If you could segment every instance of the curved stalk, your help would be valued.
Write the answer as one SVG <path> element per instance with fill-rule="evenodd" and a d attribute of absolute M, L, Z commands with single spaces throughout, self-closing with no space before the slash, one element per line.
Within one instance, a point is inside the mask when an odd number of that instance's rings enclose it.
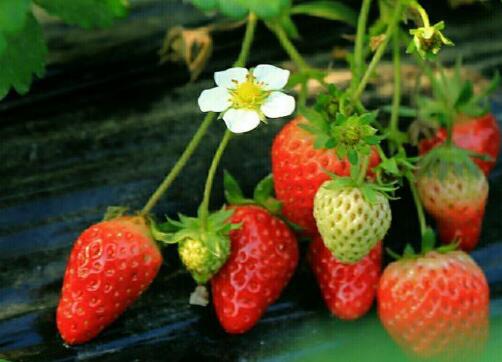
<path fill-rule="evenodd" d="M 209 213 L 209 203 L 213 184 L 215 175 L 220 161 L 225 149 L 229 142 L 233 134 L 227 129 L 213 157 L 213 159 L 207 175 L 202 202 L 200 206 L 200 217 L 202 226 L 204 230 L 207 228 L 207 221 Z"/>
<path fill-rule="evenodd" d="M 390 24 L 388 25 L 383 42 L 378 48 L 373 57 L 362 79 L 352 97 L 353 104 L 356 104 L 366 87 L 368 82 L 376 67 L 385 52 L 390 39 L 395 31 L 399 22 L 401 15 L 401 10 L 402 8 L 400 0 L 397 0 Z"/>
<path fill-rule="evenodd" d="M 363 0 L 358 18 L 357 29 L 354 52 L 354 69 L 352 83 L 352 87 L 354 87 L 360 79 L 363 71 L 364 55 L 364 40 L 366 32 L 367 25 L 367 21 L 371 5 L 372 0 Z"/>
<path fill-rule="evenodd" d="M 152 194 L 140 213 L 143 215 L 147 214 L 152 210 L 174 181 L 185 166 L 199 145 L 206 133 L 209 127 L 216 117 L 216 113 L 210 112 L 206 116 L 184 151 L 180 157 L 153 194 Z M 236 67 L 240 67 L 244 66 L 247 60 L 254 37 L 257 22 L 257 18 L 254 13 L 250 13 L 248 17 L 246 29 L 240 53 L 234 65 Z"/>
<path fill-rule="evenodd" d="M 413 197 L 417 212 L 417 216 L 419 221 L 421 236 L 423 237 L 424 234 L 427 228 L 427 227 L 424 210 L 417 190 L 412 177 L 408 175 L 406 175 Z"/>
<path fill-rule="evenodd" d="M 268 25 L 272 31 L 273 31 L 282 47 L 286 52 L 291 59 L 297 66 L 300 72 L 303 72 L 311 68 L 298 51 L 287 35 L 285 31 L 281 25 L 277 24 Z"/>

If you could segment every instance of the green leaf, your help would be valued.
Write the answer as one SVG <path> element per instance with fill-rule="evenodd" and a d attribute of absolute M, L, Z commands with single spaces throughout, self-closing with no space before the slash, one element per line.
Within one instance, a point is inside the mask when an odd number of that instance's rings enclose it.
<path fill-rule="evenodd" d="M 117 19 L 126 16 L 128 11 L 128 0 L 38 0 L 33 1 L 51 14 L 60 18 L 67 23 L 80 26 L 84 28 L 105 27 L 110 26 Z"/>
<path fill-rule="evenodd" d="M 412 257 L 416 255 L 415 252 L 415 251 L 411 245 L 409 244 L 408 243 L 405 247 L 403 255 L 405 257 Z"/>
<path fill-rule="evenodd" d="M 107 209 L 103 218 L 104 221 L 106 221 L 114 219 L 124 215 L 129 209 L 129 207 L 125 206 L 109 206 Z"/>
<path fill-rule="evenodd" d="M 255 12 L 257 16 L 262 19 L 268 19 L 278 17 L 282 11 L 291 6 L 291 0 L 240 0 L 241 3 L 249 9 L 249 11 Z M 222 1 L 228 1 L 224 0 Z"/>
<path fill-rule="evenodd" d="M 29 14 L 22 29 L 18 33 L 6 35 L 7 45 L 0 57 L 0 99 L 6 96 L 12 86 L 19 94 L 25 94 L 29 90 L 32 80 L 33 73 L 39 77 L 44 74 L 45 68 L 45 58 L 48 51 L 45 42 L 43 38 L 42 29 L 33 16 Z"/>
<path fill-rule="evenodd" d="M 322 134 L 318 134 L 315 139 L 314 144 L 314 148 L 316 149 L 320 149 L 327 148 L 326 146 L 330 140 L 330 138 L 328 135 Z"/>
<path fill-rule="evenodd" d="M 239 185 L 236 179 L 226 170 L 224 172 L 224 190 L 225 197 L 229 204 L 239 204 L 244 197 L 242 190 Z"/>
<path fill-rule="evenodd" d="M 258 183 L 255 188 L 253 196 L 254 200 L 259 204 L 264 204 L 272 195 L 274 191 L 274 185 L 273 178 L 272 174 L 269 174 L 259 182 Z"/>
<path fill-rule="evenodd" d="M 218 0 L 219 8 L 222 13 L 226 16 L 236 19 L 240 19 L 244 17 L 248 14 L 249 10 L 243 3 L 243 0 Z"/>
<path fill-rule="evenodd" d="M 291 14 L 299 14 L 312 16 L 337 21 L 342 21 L 355 26 L 357 22 L 357 13 L 352 9 L 341 2 L 331 1 L 320 1 L 314 1 L 294 6 L 291 10 Z"/>
<path fill-rule="evenodd" d="M 318 112 L 311 108 L 304 108 L 300 109 L 300 114 L 304 116 L 310 123 L 313 126 L 323 133 L 327 133 L 329 132 L 329 128 L 326 121 L 322 115 Z"/>
<path fill-rule="evenodd" d="M 282 27 L 288 36 L 290 38 L 294 40 L 299 39 L 300 35 L 295 23 L 294 23 L 289 14 L 285 14 L 279 19 L 279 23 Z"/>
<path fill-rule="evenodd" d="M 191 2 L 194 6 L 198 8 L 202 11 L 209 11 L 216 10 L 218 6 L 218 1 L 216 0 L 191 0 Z"/>
<path fill-rule="evenodd" d="M 469 102 L 473 96 L 473 86 L 471 82 L 465 82 L 462 87 L 455 101 L 454 107 L 456 108 L 461 106 Z"/>
<path fill-rule="evenodd" d="M 380 163 L 378 167 L 386 171 L 391 174 L 395 175 L 399 175 L 399 170 L 397 166 L 396 160 L 393 158 L 388 158 L 390 159 L 386 159 Z"/>
<path fill-rule="evenodd" d="M 364 141 L 369 144 L 371 145 L 375 145 L 379 143 L 381 138 L 379 136 L 373 135 L 368 136 L 364 137 Z"/>
<path fill-rule="evenodd" d="M 226 223 L 228 219 L 232 216 L 235 210 L 231 208 L 227 208 L 229 209 L 223 209 L 216 212 L 211 213 L 208 218 L 208 223 L 213 229 L 217 230 Z"/>
<path fill-rule="evenodd" d="M 29 11 L 30 0 L 2 0 L 0 3 L 0 56 L 7 47 L 7 41 L 6 36 L 20 31 L 24 26 Z"/>
<path fill-rule="evenodd" d="M 303 72 L 296 72 L 291 75 L 288 81 L 286 88 L 291 89 L 295 86 L 303 84 L 307 82 L 309 77 L 307 76 L 309 75 Z"/>
<path fill-rule="evenodd" d="M 422 237 L 422 248 L 421 252 L 423 253 L 427 253 L 429 251 L 433 250 L 436 243 L 436 236 L 434 230 L 433 230 L 429 227 L 427 227 Z"/>
<path fill-rule="evenodd" d="M 359 159 L 358 154 L 355 150 L 351 149 L 350 149 L 348 153 L 348 157 L 349 161 L 352 165 L 357 165 Z"/>

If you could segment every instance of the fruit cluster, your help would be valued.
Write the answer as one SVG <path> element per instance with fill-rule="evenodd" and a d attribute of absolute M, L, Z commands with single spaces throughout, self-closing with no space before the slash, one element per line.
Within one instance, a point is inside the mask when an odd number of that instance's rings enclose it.
<path fill-rule="evenodd" d="M 382 16 L 369 31 L 373 38 L 365 37 L 370 1 L 364 0 L 359 19 L 354 53 L 350 63 L 353 81 L 344 91 L 324 82 L 324 73 L 307 65 L 290 40 L 282 16 L 280 21 L 264 20 L 298 67 L 298 72 L 290 78 L 290 71 L 263 64 L 249 70 L 243 67 L 251 45 L 258 18 L 253 11 L 249 12 L 241 53 L 233 68 L 215 73 L 216 87 L 203 91 L 198 101 L 201 110 L 209 113 L 178 162 L 141 211 L 128 217 L 122 212 L 108 214 L 107 220 L 91 226 L 77 239 L 68 262 L 57 314 L 58 330 L 66 343 L 75 344 L 88 342 L 117 318 L 153 281 L 163 261 L 160 246 L 177 243 L 180 260 L 198 285 L 190 299 L 194 304 L 208 305 L 208 291 L 202 286 L 210 284 L 213 305 L 221 325 L 228 333 L 239 334 L 251 329 L 288 284 L 299 262 L 298 239 L 309 241 L 308 259 L 329 312 L 340 319 L 353 320 L 365 315 L 377 298 L 380 321 L 392 338 L 410 354 L 426 357 L 478 354 L 486 339 L 488 327 L 489 288 L 484 274 L 468 254 L 478 244 L 488 191 L 487 175 L 493 167 L 500 149 L 500 132 L 496 121 L 486 106 L 487 94 L 496 87 L 497 78 L 484 93 L 474 94 L 472 83 L 463 79 L 459 63 L 451 76 L 429 64 L 443 46 L 453 43 L 442 34 L 443 22 L 431 26 L 426 11 L 415 1 L 381 1 Z M 297 115 L 287 122 L 275 137 L 271 150 L 272 174 L 257 184 L 252 198 L 246 198 L 236 180 L 226 171 L 224 178 L 226 204 L 219 211 L 209 212 L 209 202 L 215 174 L 226 147 L 235 133 L 249 132 L 270 118 L 287 117 L 293 113 L 297 104 L 295 99 L 281 90 L 297 86 L 301 87 Z M 228 128 L 217 149 L 207 175 L 202 201 L 196 216 L 180 216 L 161 222 L 155 221 L 151 210 L 187 162 L 218 112 Z M 408 49 L 431 79 L 432 93 L 416 98 L 418 121 L 436 125 L 435 135 L 419 141 L 417 156 L 410 156 L 410 137 L 399 128 L 400 86 L 401 18 L 410 12 L 415 13 L 419 27 L 410 31 L 411 37 Z M 382 263 L 386 235 L 393 221 L 390 204 L 407 180 L 417 208 L 421 245 L 417 252 L 411 245 L 412 240 L 403 240 L 403 256 L 387 250 L 397 260 L 384 267 Z M 361 101 L 361 96 L 376 65 L 392 40 L 395 73 L 393 107 L 388 125 L 377 111 L 368 111 Z M 324 90 L 313 99 L 308 99 L 307 79 L 316 79 Z M 427 224 L 424 208 L 434 220 L 443 246 L 436 246 L 435 232 Z M 365 61 L 372 49 L 375 53 L 367 66 Z"/>

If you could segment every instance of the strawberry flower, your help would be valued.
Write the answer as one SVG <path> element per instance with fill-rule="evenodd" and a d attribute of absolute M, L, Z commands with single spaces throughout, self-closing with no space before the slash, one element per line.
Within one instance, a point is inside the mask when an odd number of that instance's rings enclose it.
<path fill-rule="evenodd" d="M 250 131 L 257 127 L 261 122 L 265 122 L 266 118 L 280 118 L 292 114 L 295 108 L 295 99 L 281 91 L 288 82 L 290 71 L 270 65 L 259 65 L 251 70 L 244 68 L 237 67 L 214 73 L 214 77 L 217 87 L 202 91 L 198 101 L 199 106 L 202 112 L 221 112 L 221 116 L 229 130 L 234 133 L 242 133 Z"/>
<path fill-rule="evenodd" d="M 440 50 L 443 45 L 452 46 L 453 42 L 443 35 L 442 31 L 444 28 L 444 22 L 442 21 L 432 26 L 428 25 L 415 29 L 410 29 L 410 34 L 413 35 L 413 39 L 406 52 L 411 53 L 415 50 L 422 59 L 426 59 L 433 60 Z"/>

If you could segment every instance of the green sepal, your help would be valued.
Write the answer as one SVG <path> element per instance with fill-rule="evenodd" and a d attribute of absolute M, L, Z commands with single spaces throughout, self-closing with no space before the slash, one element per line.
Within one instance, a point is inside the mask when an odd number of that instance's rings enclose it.
<path fill-rule="evenodd" d="M 421 247 L 421 249 L 422 253 L 426 253 L 434 249 L 434 247 L 436 244 L 436 235 L 434 231 L 434 230 L 429 227 L 428 226 L 422 236 Z"/>
<path fill-rule="evenodd" d="M 476 178 L 483 177 L 483 173 L 475 163 L 471 159 L 472 152 L 453 145 L 443 144 L 428 152 L 418 163 L 418 175 L 432 175 L 441 181 L 445 179 L 447 175 L 451 172 L 459 177 L 472 177 Z"/>
<path fill-rule="evenodd" d="M 241 188 L 236 179 L 226 170 L 224 170 L 224 194 L 226 199 L 229 204 L 236 205 L 249 204 L 254 202 L 253 200 L 245 198 Z"/>
<path fill-rule="evenodd" d="M 223 208 L 208 215 L 207 225 L 203 227 L 200 217 L 190 217 L 178 214 L 179 221 L 168 218 L 165 223 L 159 224 L 151 223 L 151 230 L 153 238 L 158 241 L 165 244 L 178 244 L 178 250 L 183 263 L 198 284 L 204 284 L 225 264 L 230 252 L 230 242 L 229 235 L 230 231 L 240 228 L 241 224 L 232 224 L 229 221 L 235 210 L 231 208 Z"/>
<path fill-rule="evenodd" d="M 269 174 L 258 183 L 255 188 L 253 196 L 254 200 L 260 205 L 264 206 L 268 210 L 274 215 L 280 215 L 282 208 L 282 203 L 278 200 L 273 197 L 274 189 L 274 185 L 273 178 L 272 174 Z"/>
<path fill-rule="evenodd" d="M 396 189 L 395 182 L 384 184 L 369 183 L 367 182 L 359 183 L 351 177 L 342 177 L 329 172 L 325 170 L 323 171 L 333 179 L 329 182 L 323 185 L 323 187 L 329 190 L 337 190 L 341 188 L 353 187 L 354 188 L 359 188 L 364 198 L 368 203 L 373 204 L 376 202 L 378 195 L 382 195 L 389 199 L 396 199 L 391 195 Z"/>
<path fill-rule="evenodd" d="M 129 207 L 125 206 L 109 206 L 106 211 L 103 218 L 103 221 L 108 221 L 117 218 L 126 214 L 126 213 L 129 209 Z"/>
<path fill-rule="evenodd" d="M 253 199 L 245 198 L 241 189 L 237 181 L 229 172 L 225 170 L 224 175 L 224 181 L 225 195 L 228 203 L 232 205 L 245 205 L 256 204 L 265 208 L 272 214 L 278 216 L 281 214 L 282 206 L 281 202 L 273 197 L 274 190 L 273 177 L 271 173 L 258 182 L 254 190 Z"/>
<path fill-rule="evenodd" d="M 392 250 L 388 248 L 386 248 L 387 253 L 395 260 L 413 260 L 423 256 L 432 251 L 439 252 L 437 253 L 445 254 L 458 249 L 459 243 L 451 243 L 439 246 L 436 247 L 437 237 L 436 239 L 436 234 L 432 228 L 427 227 L 422 237 L 421 244 L 421 250 L 417 253 L 410 243 L 405 245 L 402 256 Z"/>
<path fill-rule="evenodd" d="M 419 118 L 426 121 L 434 120 L 438 122 L 440 126 L 446 127 L 449 121 L 454 121 L 459 115 L 466 115 L 472 117 L 477 117 L 482 116 L 489 112 L 490 107 L 488 96 L 496 90 L 500 82 L 500 75 L 497 71 L 488 85 L 478 94 L 474 94 L 474 87 L 471 81 L 463 78 L 461 70 L 462 63 L 459 57 L 456 62 L 454 70 L 451 76 L 447 76 L 443 71 L 438 75 L 434 75 L 431 81 L 432 85 L 433 97 L 418 97 Z"/>

